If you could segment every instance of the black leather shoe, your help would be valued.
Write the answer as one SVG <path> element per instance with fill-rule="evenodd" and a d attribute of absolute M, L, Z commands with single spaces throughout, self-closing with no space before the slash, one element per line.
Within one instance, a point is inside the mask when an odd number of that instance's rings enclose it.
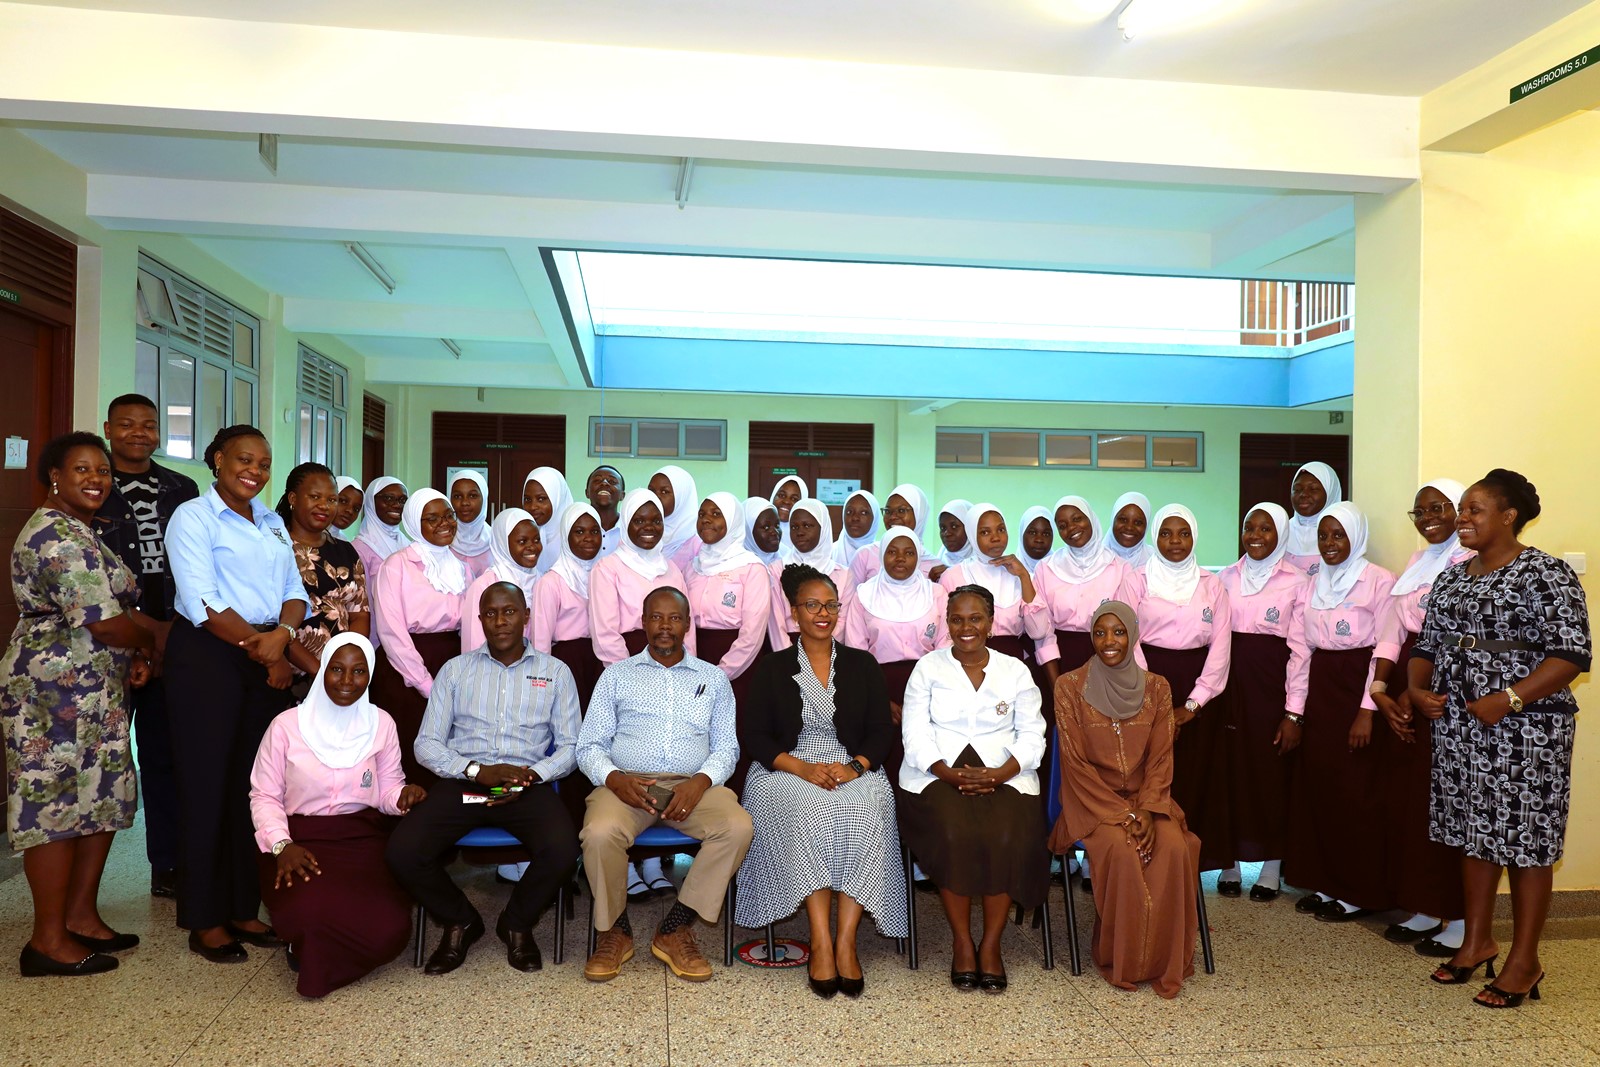
<path fill-rule="evenodd" d="M 1008 980 L 1006 974 L 979 973 L 978 988 L 987 993 L 1002 993 L 1008 988 Z"/>
<path fill-rule="evenodd" d="M 1320 898 L 1316 893 L 1310 893 L 1303 896 L 1296 901 L 1295 910 L 1300 913 L 1314 913 L 1330 902 Z"/>
<path fill-rule="evenodd" d="M 838 991 L 847 997 L 854 998 L 859 998 L 864 990 L 864 974 L 863 977 L 852 979 L 841 976 L 838 979 Z"/>
<path fill-rule="evenodd" d="M 178 876 L 175 870 L 163 871 L 152 869 L 150 889 L 150 894 L 155 897 L 174 899 L 177 895 Z"/>
<path fill-rule="evenodd" d="M 1430 936 L 1412 946 L 1414 950 L 1419 955 L 1430 958 L 1447 959 L 1453 958 L 1459 952 L 1459 947 L 1445 945 Z"/>
<path fill-rule="evenodd" d="M 457 969 L 464 961 L 470 948 L 486 931 L 481 918 L 475 918 L 467 925 L 445 926 L 437 947 L 426 963 L 424 973 L 430 975 L 441 975 Z"/>
<path fill-rule="evenodd" d="M 1243 892 L 1241 882 L 1232 880 L 1218 880 L 1217 887 L 1218 896 L 1233 898 L 1241 897 Z"/>
<path fill-rule="evenodd" d="M 497 924 L 497 934 L 507 947 L 507 960 L 510 967 L 525 973 L 542 970 L 542 957 L 531 930 L 517 930 L 509 929 L 503 918 Z"/>
<path fill-rule="evenodd" d="M 1314 916 L 1318 921 L 1329 923 L 1348 923 L 1373 913 L 1371 909 L 1359 908 L 1353 911 L 1346 911 L 1342 904 L 1336 900 L 1330 902 L 1323 908 L 1318 910 Z"/>
<path fill-rule="evenodd" d="M 19 959 L 21 977 L 64 976 L 77 976 L 103 973 L 115 969 L 120 963 L 115 957 L 95 952 L 91 952 L 76 963 L 61 963 L 34 949 L 31 944 L 25 944 Z"/>
<path fill-rule="evenodd" d="M 228 928 L 236 940 L 244 943 L 263 948 L 279 948 L 287 946 L 287 942 L 278 936 L 273 928 L 269 926 L 266 930 L 257 932 L 236 928 L 230 924 Z"/>
<path fill-rule="evenodd" d="M 248 955 L 242 945 L 236 940 L 232 940 L 220 946 L 213 947 L 205 945 L 201 940 L 198 932 L 191 932 L 189 936 L 189 950 L 200 955 L 209 962 L 218 963 L 240 963 L 248 960 Z"/>
<path fill-rule="evenodd" d="M 1445 925 L 1441 923 L 1430 928 L 1418 929 L 1409 928 L 1401 924 L 1392 924 L 1386 928 L 1383 935 L 1387 941 L 1399 944 L 1412 944 L 1419 941 L 1430 938 L 1434 935 L 1443 931 Z"/>
<path fill-rule="evenodd" d="M 1256 884 L 1250 890 L 1249 897 L 1252 901 L 1263 902 L 1270 902 L 1276 899 L 1280 894 L 1280 890 Z"/>
<path fill-rule="evenodd" d="M 979 974 L 975 971 L 957 971 L 953 966 L 950 975 L 950 980 L 953 987 L 964 992 L 975 990 L 979 987 Z"/>
<path fill-rule="evenodd" d="M 87 948 L 95 952 L 110 953 L 126 951 L 136 947 L 140 944 L 140 938 L 135 934 L 113 932 L 113 936 L 106 938 L 91 937 L 87 935 L 72 933 L 72 937 Z"/>
<path fill-rule="evenodd" d="M 827 979 L 817 979 L 808 975 L 808 985 L 812 992 L 823 999 L 831 999 L 840 991 L 841 981 L 837 975 Z"/>
<path fill-rule="evenodd" d="M 1084 877 L 1080 879 L 1080 888 L 1083 892 L 1092 894 L 1093 889 L 1092 885 L 1092 881 L 1090 877 Z"/>

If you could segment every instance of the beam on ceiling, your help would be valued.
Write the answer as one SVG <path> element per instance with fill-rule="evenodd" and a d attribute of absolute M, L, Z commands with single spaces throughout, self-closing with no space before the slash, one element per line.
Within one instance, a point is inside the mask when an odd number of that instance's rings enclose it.
<path fill-rule="evenodd" d="M 562 314 L 559 298 L 552 286 L 537 246 L 531 243 L 518 241 L 508 244 L 505 250 L 534 314 L 544 328 L 544 334 L 567 386 L 574 389 L 586 387 L 587 381 Z"/>
<path fill-rule="evenodd" d="M 370 381 L 409 385 L 432 385 L 470 387 L 565 389 L 567 385 L 563 374 L 554 362 L 515 362 L 451 358 L 441 346 L 439 359 L 420 359 L 365 355 L 365 376 Z M 360 352 L 359 338 L 348 338 L 344 341 Z"/>
<path fill-rule="evenodd" d="M 286 328 L 300 332 L 404 337 L 446 337 L 461 341 L 547 341 L 540 322 L 530 310 L 445 307 L 439 306 L 327 300 L 287 296 L 283 300 L 283 317 Z"/>
<path fill-rule="evenodd" d="M 1272 273 L 1272 266 L 1293 255 L 1353 231 L 1355 222 L 1353 199 L 1348 197 L 1306 196 L 1283 196 L 1266 201 L 1214 234 L 1212 242 L 1212 267 L 1215 272 L 1230 276 L 1249 277 Z M 1353 281 L 1353 275 L 1339 280 Z"/>

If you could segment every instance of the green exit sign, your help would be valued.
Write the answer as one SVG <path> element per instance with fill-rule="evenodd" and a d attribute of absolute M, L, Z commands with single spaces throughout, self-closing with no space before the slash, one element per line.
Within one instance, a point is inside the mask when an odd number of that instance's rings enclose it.
<path fill-rule="evenodd" d="M 4 288 L 0 288 L 0 299 L 12 303 L 21 303 L 21 294 L 17 292 Z"/>

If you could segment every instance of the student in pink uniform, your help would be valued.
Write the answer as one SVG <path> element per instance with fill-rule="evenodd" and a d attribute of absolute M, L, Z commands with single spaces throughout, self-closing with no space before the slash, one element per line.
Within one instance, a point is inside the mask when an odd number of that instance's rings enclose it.
<path fill-rule="evenodd" d="M 402 526 L 413 543 L 386 560 L 377 583 L 378 595 L 374 604 L 374 620 L 382 641 L 372 682 L 372 699 L 392 715 L 398 729 L 407 780 L 429 786 L 436 778 L 418 763 L 412 749 L 437 671 L 460 652 L 461 603 L 470 578 L 465 564 L 451 551 L 457 527 L 448 501 L 436 490 L 423 488 L 409 498 L 403 511 Z"/>
<path fill-rule="evenodd" d="M 369 608 L 373 616 L 370 638 L 375 649 L 381 646 L 381 639 L 375 623 L 378 577 L 382 563 L 409 543 L 401 527 L 403 509 L 408 497 L 407 489 L 397 478 L 382 476 L 368 483 L 363 499 L 361 527 L 354 540 L 354 546 L 363 566 L 367 584 Z"/>
<path fill-rule="evenodd" d="M 1117 498 L 1111 510 L 1111 526 L 1105 537 L 1107 547 L 1132 569 L 1141 568 L 1154 552 L 1147 537 L 1152 525 L 1150 521 L 1151 509 L 1149 499 L 1143 493 L 1129 492 Z"/>
<path fill-rule="evenodd" d="M 484 590 L 498 582 L 508 582 L 522 588 L 526 603 L 533 605 L 536 580 L 539 575 L 537 565 L 543 550 L 539 529 L 532 515 L 521 508 L 507 508 L 497 515 L 491 526 L 490 566 L 468 586 L 462 602 L 468 605 L 479 603 Z M 484 643 L 483 629 L 476 613 L 464 610 L 461 625 L 461 654 L 471 651 Z M 532 638 L 531 614 L 525 636 Z"/>
<path fill-rule="evenodd" d="M 662 541 L 662 551 L 683 573 L 687 574 L 689 562 L 703 545 L 697 534 L 700 500 L 694 479 L 681 467 L 667 464 L 653 474 L 646 486 L 658 497 L 664 512 L 664 531 Z"/>
<path fill-rule="evenodd" d="M 884 568 L 859 587 L 841 625 L 841 638 L 847 645 L 869 651 L 883 668 L 893 718 L 898 722 L 906 684 L 917 661 L 928 652 L 950 645 L 946 615 L 947 592 L 920 572 L 921 546 L 912 529 L 893 525 L 886 530 L 880 545 Z"/>
<path fill-rule="evenodd" d="M 781 589 L 782 567 L 792 563 L 801 563 L 812 567 L 834 583 L 843 612 L 853 603 L 855 584 L 848 570 L 832 559 L 833 536 L 831 516 L 819 499 L 805 497 L 796 502 L 791 509 L 788 529 L 789 551 L 778 561 L 767 565 L 774 584 Z M 772 639 L 773 649 L 788 648 L 799 630 L 786 595 L 771 603 L 771 615 L 782 637 L 775 633 Z"/>
<path fill-rule="evenodd" d="M 335 478 L 335 499 L 337 506 L 328 530 L 329 536 L 337 540 L 354 541 L 355 534 L 350 532 L 350 528 L 361 518 L 364 496 L 361 485 L 356 479 L 344 475 L 340 475 Z"/>
<path fill-rule="evenodd" d="M 1329 922 L 1344 922 L 1389 905 L 1378 760 L 1371 745 L 1375 707 L 1370 691 L 1380 617 L 1387 606 L 1395 576 L 1366 559 L 1367 521 L 1351 502 L 1332 504 L 1317 524 L 1321 562 L 1300 620 L 1305 644 L 1312 650 L 1304 669 L 1289 679 L 1288 713 L 1303 717 L 1301 763 L 1293 791 L 1291 830 L 1284 874 L 1292 883 L 1315 891 L 1297 901 L 1296 908 Z"/>
<path fill-rule="evenodd" d="M 776 508 L 767 498 L 751 497 L 745 500 L 743 506 L 745 536 L 744 545 L 767 570 L 769 585 L 769 606 L 786 599 L 779 581 L 784 557 L 788 551 L 782 540 L 782 531 L 778 521 Z M 762 656 L 772 650 L 786 647 L 789 639 L 776 612 L 769 610 L 766 637 L 763 645 Z"/>
<path fill-rule="evenodd" d="M 615 551 L 599 560 L 590 574 L 588 608 L 591 639 L 596 657 L 607 667 L 643 650 L 646 642 L 642 620 L 643 602 L 651 591 L 667 585 L 688 594 L 683 574 L 662 552 L 661 541 L 664 524 L 661 504 L 649 489 L 630 490 L 621 503 L 618 527 L 624 531 Z M 685 648 L 690 656 L 697 655 L 693 629 L 685 635 Z"/>
<path fill-rule="evenodd" d="M 1318 523 L 1329 507 L 1342 501 L 1342 487 L 1337 475 L 1329 465 L 1319 462 L 1303 464 L 1296 472 L 1291 484 L 1291 502 L 1294 512 L 1288 528 L 1286 559 L 1308 574 L 1315 574 L 1322 565 L 1318 539 Z"/>
<path fill-rule="evenodd" d="M 482 574 L 492 562 L 490 553 L 491 537 L 488 527 L 486 505 L 488 493 L 485 475 L 475 470 L 465 470 L 456 477 L 449 489 L 450 504 L 456 516 L 457 534 L 452 550 L 467 566 L 470 577 L 475 578 Z"/>
<path fill-rule="evenodd" d="M 809 496 L 809 490 L 805 481 L 794 475 L 782 477 L 772 491 L 770 502 L 777 511 L 782 545 L 786 549 L 791 547 L 789 536 L 789 525 L 792 509 L 798 501 Z"/>
<path fill-rule="evenodd" d="M 1119 599 L 1135 607 L 1148 670 L 1168 680 L 1180 731 L 1174 746 L 1173 797 L 1187 816 L 1189 828 L 1201 839 L 1201 870 L 1217 869 L 1232 862 L 1227 731 L 1222 709 L 1204 710 L 1227 685 L 1231 659 L 1230 604 L 1219 577 L 1200 567 L 1194 555 L 1198 532 L 1193 514 L 1181 505 L 1169 504 L 1154 514 L 1155 550 L 1142 567 L 1129 572 Z"/>
<path fill-rule="evenodd" d="M 940 510 L 938 516 L 938 530 L 942 547 L 928 573 L 931 580 L 939 581 L 946 570 L 970 559 L 975 551 L 966 531 L 966 517 L 973 503 L 961 497 L 947 502 Z"/>
<path fill-rule="evenodd" d="M 858 553 L 869 547 L 875 547 L 882 528 L 881 510 L 876 498 L 869 490 L 855 490 L 849 495 L 842 510 L 843 532 L 835 543 L 832 555 L 835 562 L 848 568 Z"/>
<path fill-rule="evenodd" d="M 886 499 L 882 511 L 885 528 L 900 526 L 913 530 L 919 554 L 919 568 L 926 574 L 937 561 L 937 557 L 929 554 L 923 544 L 924 531 L 929 514 L 929 504 L 926 495 L 917 487 L 909 483 L 903 483 L 894 487 Z M 858 588 L 881 569 L 882 537 L 877 543 L 863 547 L 852 560 L 850 566 L 851 576 Z"/>
<path fill-rule="evenodd" d="M 1390 904 L 1414 914 L 1384 931 L 1389 941 L 1414 944 L 1419 955 L 1450 959 L 1462 945 L 1465 926 L 1460 850 L 1429 840 L 1429 811 L 1433 745 L 1429 723 L 1414 716 L 1407 690 L 1407 663 L 1426 614 L 1427 596 L 1436 578 L 1450 567 L 1469 560 L 1475 553 L 1461 545 L 1456 527 L 1457 507 L 1467 487 L 1450 479 L 1436 479 L 1418 489 L 1410 516 L 1427 546 L 1415 553 L 1391 590 L 1380 617 L 1371 694 L 1384 721 L 1374 732 L 1373 743 L 1380 769 Z"/>
<path fill-rule="evenodd" d="M 522 509 L 529 513 L 538 529 L 542 548 L 537 569 L 540 575 L 548 572 L 562 553 L 564 544 L 560 528 L 562 517 L 573 502 L 570 488 L 563 474 L 548 465 L 534 468 L 525 478 L 522 494 Z M 530 611 L 533 602 L 529 599 Z"/>
<path fill-rule="evenodd" d="M 1034 583 L 1050 617 L 1054 635 L 1040 642 L 1035 652 L 1050 684 L 1046 692 L 1053 694 L 1055 679 L 1086 664 L 1094 655 L 1089 633 L 1101 605 L 1118 597 L 1128 575 L 1128 567 L 1111 548 L 1095 511 L 1085 498 L 1070 494 L 1057 500 L 1052 516 L 1062 543 L 1034 573 Z"/>
<path fill-rule="evenodd" d="M 974 548 L 970 558 L 945 570 L 938 581 L 948 594 L 964 585 L 975 584 L 987 589 L 995 600 L 987 646 L 998 652 L 1016 658 L 1031 667 L 1034 661 L 1034 645 L 1052 632 L 1050 616 L 1037 592 L 1031 576 L 1017 555 L 1008 552 L 1011 535 L 996 504 L 981 502 L 969 506 L 965 526 L 965 539 Z"/>
<path fill-rule="evenodd" d="M 1287 511 L 1275 503 L 1256 504 L 1243 520 L 1241 540 L 1243 556 L 1217 576 L 1228 594 L 1231 636 L 1231 662 L 1227 687 L 1215 703 L 1218 715 L 1230 726 L 1233 863 L 1219 874 L 1218 894 L 1235 897 L 1242 894 L 1240 860 L 1263 864 L 1249 899 L 1261 902 L 1274 901 L 1281 891 L 1281 863 L 1288 843 L 1290 788 L 1301 732 L 1299 722 L 1286 716 L 1288 679 L 1303 672 L 1308 654 L 1298 617 L 1309 589 L 1306 574 L 1285 560 Z"/>
<path fill-rule="evenodd" d="M 1049 510 L 1035 504 L 1024 511 L 1019 524 L 1021 528 L 1020 539 L 1022 550 L 1018 557 L 1031 575 L 1036 574 L 1038 568 L 1053 549 L 1055 532 L 1049 516 Z"/>

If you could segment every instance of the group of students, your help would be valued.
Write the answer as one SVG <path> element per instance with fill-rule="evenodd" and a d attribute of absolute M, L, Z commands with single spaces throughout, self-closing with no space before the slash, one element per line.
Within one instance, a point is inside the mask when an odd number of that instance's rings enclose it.
<path fill-rule="evenodd" d="M 397 781 L 426 789 L 438 780 L 439 760 L 419 760 L 430 697 L 445 665 L 486 645 L 482 606 L 487 590 L 513 586 L 523 604 L 527 647 L 564 665 L 581 719 L 607 668 L 653 654 L 646 601 L 675 589 L 686 607 L 681 652 L 715 666 L 739 712 L 740 752 L 728 783 L 766 797 L 750 809 L 796 807 L 762 785 L 786 758 L 887 780 L 845 820 L 873 823 L 874 851 L 897 845 L 894 796 L 909 842 L 943 893 L 968 987 L 999 988 L 998 924 L 1010 902 L 1042 904 L 1050 847 L 1064 853 L 1084 838 L 1083 880 L 1092 881 L 1087 834 L 1066 834 L 1076 815 L 1096 809 L 1088 794 L 1062 781 L 1064 814 L 1053 835 L 1045 833 L 1042 779 L 1054 768 L 1093 767 L 1097 730 L 1075 737 L 1070 690 L 1111 721 L 1123 762 L 1124 719 L 1141 714 L 1149 678 L 1165 685 L 1170 722 L 1146 714 L 1151 738 L 1165 730 L 1170 794 L 1136 806 L 1126 782 L 1098 799 L 1127 802 L 1118 827 L 1148 869 L 1155 831 L 1138 821 L 1170 809 L 1196 853 L 1172 870 L 1219 870 L 1218 892 L 1242 895 L 1240 862 L 1261 862 L 1250 898 L 1264 903 L 1286 880 L 1310 891 L 1296 906 L 1321 921 L 1398 908 L 1409 917 L 1389 927 L 1389 939 L 1462 964 L 1461 953 L 1483 946 L 1463 896 L 1463 850 L 1484 860 L 1526 866 L 1478 843 L 1527 833 L 1439 801 L 1441 774 L 1473 774 L 1471 752 L 1430 753 L 1433 731 L 1419 721 L 1416 649 L 1431 586 L 1471 554 L 1456 533 L 1467 487 L 1444 479 L 1420 487 L 1409 513 L 1425 543 L 1398 576 L 1367 559 L 1367 523 L 1326 464 L 1308 463 L 1293 475 L 1288 508 L 1262 501 L 1246 512 L 1240 558 L 1217 574 L 1198 565 L 1195 515 L 1178 503 L 1153 510 L 1142 493 L 1114 502 L 1108 526 L 1082 495 L 1027 509 L 1015 537 L 997 505 L 959 499 L 933 511 L 917 486 L 895 485 L 881 504 L 869 490 L 848 497 L 838 537 L 827 508 L 798 477 L 780 480 L 770 498 L 702 497 L 688 472 L 675 465 L 627 491 L 621 471 L 596 467 L 583 486 L 583 503 L 555 468 L 527 474 L 521 506 L 504 509 L 489 522 L 483 476 L 464 470 L 446 488 L 411 491 L 384 476 L 363 487 L 314 463 L 297 465 L 275 513 L 256 500 L 270 477 L 271 451 L 253 426 L 228 427 L 205 451 L 216 480 L 209 491 L 163 517 L 171 618 L 157 648 L 170 706 L 173 754 L 189 769 L 179 781 L 178 921 L 209 960 L 239 958 L 240 943 L 278 940 L 258 917 L 257 859 L 263 841 L 247 802 L 257 749 L 274 715 L 318 700 L 329 653 L 348 633 L 371 641 L 370 701 L 393 717 L 402 775 Z M 876 664 L 890 723 L 874 731 L 864 758 L 834 729 L 841 704 L 834 649 L 858 650 Z M 1118 983 L 1155 981 L 1158 993 L 1174 995 L 1193 947 L 1193 906 L 1167 895 L 1176 925 L 1173 950 L 1151 961 L 1148 943 L 1119 964 L 1110 937 L 1095 961 Z M 978 823 L 1022 844 L 988 844 L 977 878 L 930 827 L 956 824 L 975 809 L 952 800 L 997 794 L 1010 804 Z M 893 864 L 866 866 L 846 897 L 867 907 L 886 934 L 902 935 L 904 903 L 895 904 Z M 1483 483 L 1499 508 L 1524 522 L 1538 513 L 1531 485 L 1498 471 Z M 1568 620 L 1563 644 L 1552 635 L 1540 651 L 1587 667 L 1588 630 Z M 574 774 L 559 792 L 575 826 L 584 822 L 591 786 Z M 631 897 L 669 887 L 658 863 L 628 870 Z M 793 704 L 794 726 L 755 738 L 753 724 L 775 704 Z M 1540 553 L 1539 580 L 1568 591 L 1577 585 L 1560 563 Z M 1559 856 L 1566 781 L 1540 810 L 1561 809 L 1555 840 L 1531 858 Z M 985 941 L 979 947 L 964 932 L 973 897 L 982 898 Z M 780 916 L 743 902 L 739 916 L 762 924 Z M 815 885 L 803 893 L 816 941 Z M 769 881 L 789 883 L 776 860 L 766 861 Z M 942 550 L 930 551 L 923 536 L 931 520 Z M 397 789 L 384 811 L 409 805 Z"/>

